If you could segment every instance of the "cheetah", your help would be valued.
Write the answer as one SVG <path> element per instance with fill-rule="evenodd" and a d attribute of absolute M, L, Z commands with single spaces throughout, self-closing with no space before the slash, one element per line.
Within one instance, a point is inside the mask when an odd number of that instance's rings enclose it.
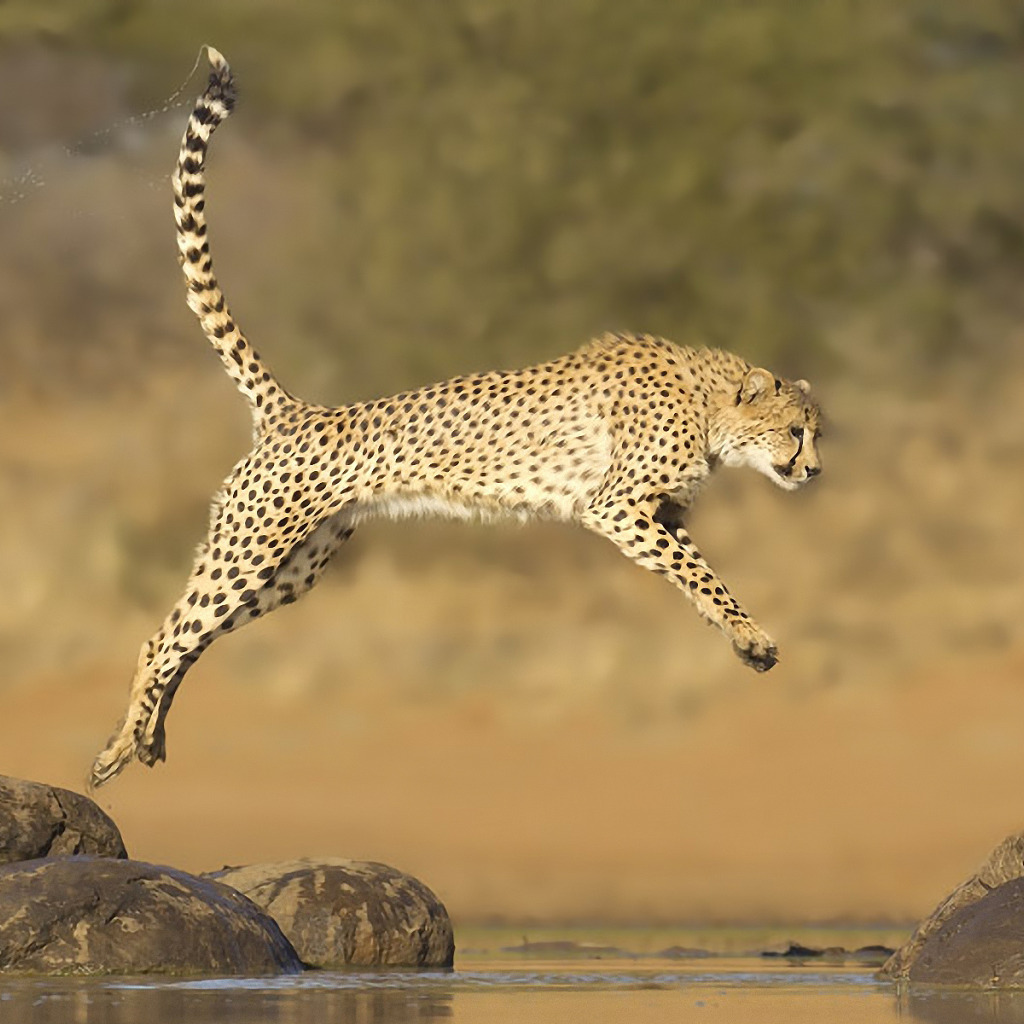
<path fill-rule="evenodd" d="M 172 181 L 178 248 L 190 305 L 227 372 L 251 406 L 255 446 L 233 469 L 212 501 L 208 535 L 197 551 L 184 594 L 140 651 L 123 723 L 93 764 L 90 783 L 104 785 L 136 757 L 148 766 L 165 759 L 165 720 L 176 692 L 189 668 L 214 640 L 306 594 L 359 523 L 371 516 L 542 517 L 575 522 L 606 538 L 639 565 L 665 577 L 691 599 L 700 615 L 721 629 L 745 664 L 764 672 L 777 663 L 777 646 L 738 603 L 702 556 L 683 525 L 686 511 L 716 465 L 749 466 L 785 490 L 794 490 L 819 474 L 820 411 L 805 380 L 786 381 L 723 350 L 686 348 L 649 335 L 607 334 L 566 355 L 523 370 L 481 372 L 388 397 L 335 408 L 305 403 L 284 390 L 236 324 L 213 272 L 205 218 L 205 163 L 210 136 L 233 109 L 235 93 L 231 70 L 221 54 L 209 47 L 210 79 L 190 114 Z"/>

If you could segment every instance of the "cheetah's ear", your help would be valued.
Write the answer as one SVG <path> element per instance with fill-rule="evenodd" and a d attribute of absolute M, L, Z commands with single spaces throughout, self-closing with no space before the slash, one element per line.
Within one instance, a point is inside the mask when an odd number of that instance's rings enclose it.
<path fill-rule="evenodd" d="M 805 395 L 809 395 L 811 390 L 811 386 L 807 380 L 800 379 L 793 382 L 794 387 L 796 388 Z"/>
<path fill-rule="evenodd" d="M 755 367 L 749 370 L 743 379 L 737 399 L 749 404 L 768 394 L 774 394 L 776 390 L 776 382 L 774 376 L 767 370 Z"/>

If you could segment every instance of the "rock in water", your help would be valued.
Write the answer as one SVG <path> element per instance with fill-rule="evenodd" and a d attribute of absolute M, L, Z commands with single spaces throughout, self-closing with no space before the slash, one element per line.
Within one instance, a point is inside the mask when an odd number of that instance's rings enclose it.
<path fill-rule="evenodd" d="M 960 908 L 929 934 L 918 949 L 905 974 L 907 981 L 920 984 L 989 987 L 1024 987 L 1024 877 L 997 887 L 976 902 Z"/>
<path fill-rule="evenodd" d="M 70 791 L 35 782 L 0 776 L 0 864 L 55 856 L 88 855 L 102 857 L 127 858 L 127 853 L 117 826 L 91 799 Z"/>
<path fill-rule="evenodd" d="M 301 972 L 302 962 L 276 923 L 250 901 L 228 886 L 169 868 L 125 860 L 75 857 L 28 861 L 0 867 L 0 971 L 49 974 L 140 973 L 242 975 Z"/>
<path fill-rule="evenodd" d="M 445 907 L 425 885 L 414 878 L 382 864 L 329 858 L 227 868 L 209 875 L 243 892 L 275 919 L 307 965 L 329 968 L 347 966 L 451 967 L 454 956 L 453 929 Z"/>
<path fill-rule="evenodd" d="M 951 892 L 917 928 L 908 941 L 895 952 L 883 966 L 879 974 L 884 977 L 897 978 L 912 978 L 912 968 L 922 948 L 932 935 L 942 929 L 954 915 L 980 901 L 995 889 L 1024 876 L 1024 833 L 1018 833 L 1008 837 L 996 847 L 976 873 Z"/>

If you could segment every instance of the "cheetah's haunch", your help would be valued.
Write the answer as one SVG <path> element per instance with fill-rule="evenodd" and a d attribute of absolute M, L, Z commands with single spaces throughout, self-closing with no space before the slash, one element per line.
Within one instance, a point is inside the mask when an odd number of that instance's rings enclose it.
<path fill-rule="evenodd" d="M 762 672 L 777 662 L 776 645 L 745 612 L 700 554 L 684 527 L 684 514 L 716 463 L 751 467 L 789 491 L 821 472 L 817 446 L 820 414 L 805 381 L 787 382 L 722 350 L 684 348 L 651 336 L 606 335 L 561 358 L 523 370 L 469 375 L 383 399 L 333 409 L 308 404 L 286 393 L 237 327 L 212 270 L 205 218 L 204 164 L 210 137 L 234 106 L 232 71 L 219 53 L 210 48 L 211 77 L 189 118 L 173 180 L 177 240 L 189 303 L 232 379 L 251 404 L 255 447 L 233 470 L 212 502 L 209 534 L 199 547 L 184 595 L 141 650 L 124 723 L 94 763 L 90 782 L 100 786 L 121 771 L 134 755 L 149 766 L 165 757 L 165 718 L 186 671 L 215 639 L 307 592 L 358 523 L 369 516 L 418 514 L 542 516 L 577 522 L 611 540 L 636 563 L 664 576 L 690 598 L 700 614 L 722 630 L 743 662 Z"/>

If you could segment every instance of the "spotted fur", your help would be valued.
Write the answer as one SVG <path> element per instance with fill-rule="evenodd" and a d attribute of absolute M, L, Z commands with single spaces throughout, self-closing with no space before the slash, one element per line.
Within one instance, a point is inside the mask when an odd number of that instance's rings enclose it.
<path fill-rule="evenodd" d="M 518 371 L 494 371 L 462 377 L 377 400 L 332 409 L 304 403 L 285 392 L 236 326 L 213 273 L 204 214 L 204 164 L 210 135 L 232 109 L 234 93 L 230 69 L 220 54 L 210 49 L 210 83 L 189 117 L 174 178 L 175 217 L 188 300 L 228 372 L 253 408 L 254 449 L 236 465 L 213 502 L 208 536 L 200 546 L 184 594 L 152 638 L 141 649 L 123 725 L 94 763 L 91 779 L 98 786 L 120 772 L 134 755 L 149 766 L 165 758 L 165 718 L 187 670 L 214 640 L 308 591 L 358 523 L 369 516 L 417 515 L 546 517 L 578 523 L 607 538 L 636 563 L 665 577 L 691 599 L 700 614 L 721 629 L 745 663 L 762 672 L 777 663 L 776 646 L 731 595 L 697 549 L 684 526 L 685 512 L 716 463 L 752 467 L 785 489 L 795 489 L 821 471 L 818 455 L 819 413 L 805 381 L 788 382 L 721 350 L 684 348 L 656 337 L 609 333 L 560 358 Z"/>

